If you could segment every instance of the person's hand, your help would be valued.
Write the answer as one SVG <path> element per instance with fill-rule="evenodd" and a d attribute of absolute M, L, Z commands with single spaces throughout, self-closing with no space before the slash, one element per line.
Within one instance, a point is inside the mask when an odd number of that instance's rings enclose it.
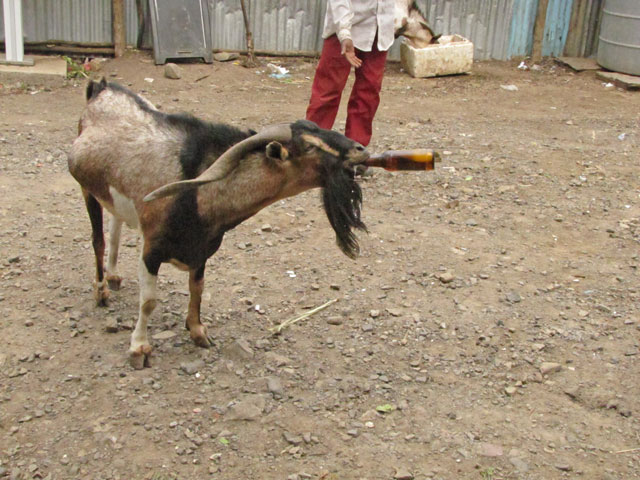
<path fill-rule="evenodd" d="M 358 68 L 362 65 L 362 61 L 356 56 L 355 50 L 352 39 L 347 38 L 341 42 L 341 53 L 354 68 Z"/>

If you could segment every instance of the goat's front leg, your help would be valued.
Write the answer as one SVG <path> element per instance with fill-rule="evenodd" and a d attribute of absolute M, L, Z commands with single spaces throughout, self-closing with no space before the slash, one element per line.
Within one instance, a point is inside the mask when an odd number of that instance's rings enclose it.
<path fill-rule="evenodd" d="M 201 323 L 200 316 L 200 311 L 202 295 L 204 287 L 204 275 L 205 265 L 197 269 L 189 269 L 189 288 L 190 294 L 186 326 L 190 333 L 190 337 L 196 345 L 205 348 L 209 348 L 213 343 L 213 338 L 208 335 L 205 326 Z"/>
<path fill-rule="evenodd" d="M 117 264 L 121 233 L 122 221 L 113 216 L 112 215 L 110 222 L 110 230 L 109 247 L 106 274 L 106 278 L 109 288 L 116 291 L 120 289 L 122 279 L 117 272 Z"/>
<path fill-rule="evenodd" d="M 157 304 L 156 288 L 158 268 L 153 268 L 151 272 L 142 257 L 139 263 L 139 288 L 140 292 L 139 309 L 139 316 L 134 330 L 132 334 L 129 352 L 131 365 L 136 369 L 141 369 L 144 367 L 150 367 L 150 357 L 152 348 L 148 341 L 147 332 L 148 321 Z"/>

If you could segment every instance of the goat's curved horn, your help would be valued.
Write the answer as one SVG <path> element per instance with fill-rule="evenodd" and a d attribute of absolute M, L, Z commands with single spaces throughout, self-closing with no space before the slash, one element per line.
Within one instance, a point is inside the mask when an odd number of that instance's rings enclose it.
<path fill-rule="evenodd" d="M 145 202 L 172 195 L 184 190 L 196 187 L 222 179 L 232 172 L 236 165 L 239 159 L 256 148 L 272 141 L 286 142 L 290 141 L 292 137 L 292 133 L 290 124 L 277 124 L 266 128 L 254 135 L 236 144 L 223 153 L 211 166 L 195 179 L 174 182 L 163 186 L 155 190 L 144 197 Z"/>

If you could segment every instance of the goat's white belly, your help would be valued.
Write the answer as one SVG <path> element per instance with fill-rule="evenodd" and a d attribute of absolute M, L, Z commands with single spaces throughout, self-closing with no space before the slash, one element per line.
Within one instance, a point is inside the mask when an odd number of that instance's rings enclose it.
<path fill-rule="evenodd" d="M 116 190 L 114 187 L 110 186 L 109 191 L 113 200 L 113 215 L 125 222 L 131 229 L 139 229 L 138 215 L 133 200 L 125 196 Z"/>

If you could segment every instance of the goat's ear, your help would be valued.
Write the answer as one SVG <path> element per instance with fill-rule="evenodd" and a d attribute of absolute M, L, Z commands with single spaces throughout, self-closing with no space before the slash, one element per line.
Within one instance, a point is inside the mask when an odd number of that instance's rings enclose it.
<path fill-rule="evenodd" d="M 431 27 L 424 21 L 420 21 L 420 25 L 429 32 L 429 33 L 432 37 L 436 38 L 435 34 Z M 440 36 L 439 34 L 438 37 Z"/>
<path fill-rule="evenodd" d="M 265 153 L 268 160 L 276 163 L 281 162 L 286 160 L 289 156 L 288 150 L 280 143 L 276 141 L 271 141 L 266 147 Z"/>
<path fill-rule="evenodd" d="M 406 31 L 408 26 L 408 21 L 407 17 L 403 17 L 401 25 L 394 33 L 395 38 L 399 38 L 398 37 L 403 35 Z"/>

